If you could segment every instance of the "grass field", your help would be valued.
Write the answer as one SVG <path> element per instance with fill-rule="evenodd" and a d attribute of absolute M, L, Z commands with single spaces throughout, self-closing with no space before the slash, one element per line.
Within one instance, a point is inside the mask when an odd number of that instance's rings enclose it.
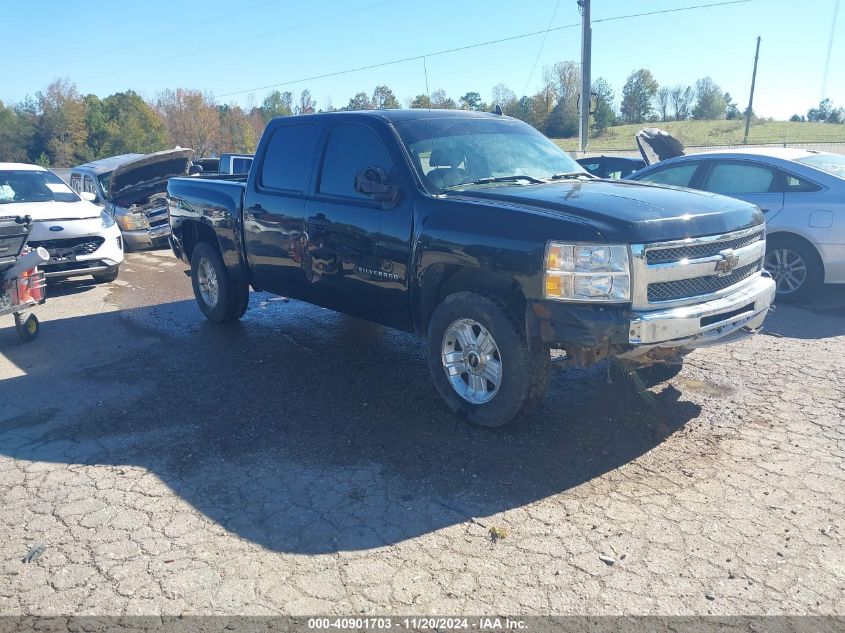
<path fill-rule="evenodd" d="M 711 121 L 684 121 L 626 125 L 609 128 L 599 136 L 591 137 L 588 144 L 588 150 L 610 149 L 623 150 L 637 149 L 634 138 L 639 129 L 651 126 L 660 128 L 668 131 L 686 146 L 728 145 L 742 143 L 744 132 L 744 121 L 732 120 L 715 120 Z M 778 121 L 752 123 L 749 134 L 749 144 L 794 142 L 792 143 L 806 143 L 845 142 L 845 125 L 821 123 Z M 578 138 L 554 139 L 560 147 L 568 151 L 577 150 Z"/>

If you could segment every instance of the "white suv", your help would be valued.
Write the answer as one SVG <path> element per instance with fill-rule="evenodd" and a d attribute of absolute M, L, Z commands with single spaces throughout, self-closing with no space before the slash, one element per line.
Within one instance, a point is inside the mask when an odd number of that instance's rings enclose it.
<path fill-rule="evenodd" d="M 119 267 L 125 257 L 120 230 L 112 217 L 92 203 L 93 194 L 77 194 L 53 172 L 36 165 L 16 163 L 0 163 L 0 216 L 30 216 L 33 221 L 28 243 L 32 247 L 43 247 L 49 252 L 51 260 L 40 266 L 48 279 L 92 275 L 97 282 L 110 282 L 117 278 Z"/>

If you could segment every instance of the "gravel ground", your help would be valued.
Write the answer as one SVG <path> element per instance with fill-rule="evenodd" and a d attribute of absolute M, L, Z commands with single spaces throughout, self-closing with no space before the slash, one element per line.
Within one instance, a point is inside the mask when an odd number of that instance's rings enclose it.
<path fill-rule="evenodd" d="M 509 428 L 495 431 L 472 428 L 449 415 L 429 380 L 421 340 L 301 303 L 253 293 L 248 317 L 234 327 L 214 327 L 201 318 L 182 267 L 165 250 L 130 255 L 117 284 L 64 283 L 38 311 L 44 327 L 37 342 L 22 345 L 4 319 L 0 343 L 0 614 L 591 614 L 843 614 L 845 601 L 845 291 L 830 288 L 812 308 L 781 306 L 767 319 L 768 335 L 692 353 L 679 377 L 655 387 L 651 405 L 618 384 L 607 385 L 603 369 L 556 374 L 543 408 Z M 37 544 L 45 549 L 30 562 L 22 561 Z"/>

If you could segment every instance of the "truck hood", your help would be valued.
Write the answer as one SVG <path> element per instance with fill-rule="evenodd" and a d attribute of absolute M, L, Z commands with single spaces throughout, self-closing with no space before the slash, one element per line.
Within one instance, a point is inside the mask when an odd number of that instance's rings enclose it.
<path fill-rule="evenodd" d="M 462 191 L 455 197 L 514 206 L 556 214 L 571 221 L 582 221 L 596 228 L 608 242 L 625 243 L 643 243 L 719 234 L 763 224 L 762 212 L 753 205 L 736 199 L 700 191 L 628 181 L 591 180 L 587 181 L 567 181 L 537 185 L 490 187 Z"/>
<path fill-rule="evenodd" d="M 145 188 L 158 183 L 165 183 L 170 178 L 187 174 L 194 151 L 190 149 L 175 149 L 148 154 L 138 159 L 122 164 L 113 171 L 110 177 L 108 191 L 109 198 L 113 200 L 136 189 Z"/>
<path fill-rule="evenodd" d="M 30 216 L 34 222 L 42 222 L 99 218 L 102 210 L 92 203 L 81 200 L 76 202 L 63 202 L 55 201 L 19 203 L 7 204 L 0 206 L 0 216 Z"/>

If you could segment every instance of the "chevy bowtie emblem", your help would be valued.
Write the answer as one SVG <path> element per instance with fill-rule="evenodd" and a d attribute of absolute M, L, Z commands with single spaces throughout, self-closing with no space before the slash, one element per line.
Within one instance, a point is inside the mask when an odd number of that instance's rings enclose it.
<path fill-rule="evenodd" d="M 734 249 L 726 249 L 719 252 L 720 259 L 716 262 L 715 271 L 717 275 L 722 276 L 729 275 L 736 267 L 739 262 L 739 256 L 735 254 Z"/>

